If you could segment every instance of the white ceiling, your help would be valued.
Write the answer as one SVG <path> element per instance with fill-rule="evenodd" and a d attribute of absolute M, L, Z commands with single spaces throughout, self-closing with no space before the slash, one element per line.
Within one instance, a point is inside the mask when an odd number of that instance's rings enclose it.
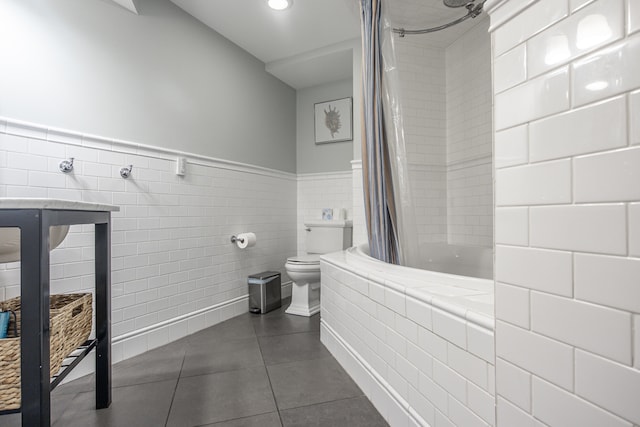
<path fill-rule="evenodd" d="M 265 63 L 266 70 L 292 87 L 297 89 L 349 78 L 352 74 L 352 46 L 359 42 L 360 34 L 358 0 L 295 0 L 292 7 L 284 11 L 273 11 L 267 5 L 265 0 L 170 0 L 193 16 Z M 387 11 L 392 26 L 410 29 L 437 26 L 463 16 L 467 11 L 463 8 L 452 9 L 444 6 L 441 0 L 387 0 L 382 3 Z M 479 18 L 436 33 L 409 37 L 421 37 L 430 45 L 446 47 L 479 22 Z"/>
<path fill-rule="evenodd" d="M 187 12 L 266 63 L 287 58 L 355 38 L 359 36 L 359 24 L 357 10 L 349 5 L 346 0 L 295 0 L 292 7 L 284 11 L 273 11 L 267 5 L 266 0 L 171 0 Z"/>

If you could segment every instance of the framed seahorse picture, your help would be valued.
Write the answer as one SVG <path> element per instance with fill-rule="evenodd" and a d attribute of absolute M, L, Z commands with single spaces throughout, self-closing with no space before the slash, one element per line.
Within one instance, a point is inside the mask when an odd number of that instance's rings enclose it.
<path fill-rule="evenodd" d="M 345 98 L 317 103 L 314 104 L 315 114 L 315 144 L 321 144 L 345 141 L 350 141 L 353 139 L 352 132 L 352 97 Z"/>

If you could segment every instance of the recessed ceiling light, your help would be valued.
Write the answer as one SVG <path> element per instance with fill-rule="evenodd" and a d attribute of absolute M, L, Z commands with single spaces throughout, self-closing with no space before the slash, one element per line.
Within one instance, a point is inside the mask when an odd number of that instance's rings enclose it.
<path fill-rule="evenodd" d="M 275 10 L 284 10 L 289 8 L 292 6 L 293 0 L 267 0 L 268 6 Z"/>

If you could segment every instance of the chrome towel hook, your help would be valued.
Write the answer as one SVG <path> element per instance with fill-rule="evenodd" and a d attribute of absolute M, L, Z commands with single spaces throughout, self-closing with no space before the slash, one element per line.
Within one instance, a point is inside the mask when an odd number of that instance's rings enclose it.
<path fill-rule="evenodd" d="M 122 178 L 127 179 L 131 175 L 132 171 L 133 165 L 129 165 L 128 167 L 122 167 L 120 170 L 120 174 Z"/>
<path fill-rule="evenodd" d="M 73 169 L 73 165 L 74 159 L 75 158 L 71 157 L 69 158 L 61 161 L 59 165 L 59 170 L 64 173 L 69 173 L 74 170 Z"/>

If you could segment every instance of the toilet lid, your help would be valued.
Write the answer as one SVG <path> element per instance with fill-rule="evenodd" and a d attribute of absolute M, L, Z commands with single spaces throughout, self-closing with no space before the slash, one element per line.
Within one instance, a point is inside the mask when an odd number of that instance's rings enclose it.
<path fill-rule="evenodd" d="M 289 263 L 295 264 L 308 265 L 319 264 L 320 260 L 320 255 L 316 254 L 312 254 L 314 255 L 306 255 L 291 257 L 287 259 L 288 264 Z"/>

